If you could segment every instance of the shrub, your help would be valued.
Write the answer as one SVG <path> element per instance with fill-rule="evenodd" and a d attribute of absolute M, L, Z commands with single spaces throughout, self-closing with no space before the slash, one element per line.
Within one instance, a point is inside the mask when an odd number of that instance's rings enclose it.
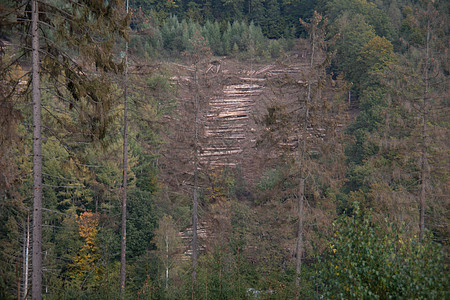
<path fill-rule="evenodd" d="M 441 248 L 428 237 L 420 242 L 417 237 L 407 238 L 402 237 L 400 228 L 388 223 L 385 230 L 371 222 L 370 214 L 363 215 L 358 204 L 354 204 L 354 213 L 353 217 L 343 216 L 336 221 L 334 225 L 336 230 L 334 235 L 330 240 L 328 249 L 319 259 L 317 274 L 318 290 L 323 297 L 333 299 L 445 299 L 446 293 L 447 273 Z"/>

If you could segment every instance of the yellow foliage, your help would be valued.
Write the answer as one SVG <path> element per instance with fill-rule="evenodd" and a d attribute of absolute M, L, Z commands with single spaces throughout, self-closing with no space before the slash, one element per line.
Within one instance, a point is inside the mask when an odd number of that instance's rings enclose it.
<path fill-rule="evenodd" d="M 362 60 L 367 64 L 369 70 L 374 71 L 380 70 L 386 67 L 392 59 L 393 50 L 393 46 L 391 42 L 384 37 L 375 36 L 363 47 L 361 55 Z"/>
<path fill-rule="evenodd" d="M 78 232 L 84 242 L 81 248 L 78 252 L 76 256 L 73 257 L 74 262 L 73 269 L 73 277 L 76 279 L 81 279 L 92 273 L 95 279 L 99 279 L 101 272 L 101 268 L 98 268 L 97 263 L 100 259 L 100 255 L 97 243 L 98 228 L 99 222 L 98 214 L 90 212 L 85 212 L 77 216 Z"/>
<path fill-rule="evenodd" d="M 229 184 L 230 186 L 229 178 L 225 175 L 223 171 L 217 170 L 210 174 L 210 181 L 211 185 L 207 188 L 207 194 L 210 203 L 221 202 L 219 201 L 224 201 L 227 199 L 228 189 L 227 191 Z"/>
<path fill-rule="evenodd" d="M 85 245 L 82 247 L 90 250 L 96 249 L 95 243 L 98 232 L 98 215 L 94 213 L 90 212 L 85 212 L 78 216 L 77 215 L 78 230 L 81 237 L 85 240 Z"/>

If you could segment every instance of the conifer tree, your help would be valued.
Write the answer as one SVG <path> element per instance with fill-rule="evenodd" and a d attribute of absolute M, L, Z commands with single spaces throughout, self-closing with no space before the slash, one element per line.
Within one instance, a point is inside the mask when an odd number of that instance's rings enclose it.
<path fill-rule="evenodd" d="M 122 27 L 128 22 L 119 18 L 116 9 L 120 1 L 113 1 L 106 3 L 85 3 L 81 1 L 71 3 L 60 0 L 56 3 L 45 1 L 32 1 L 30 6 L 17 2 L 7 17 L 15 21 L 8 24 L 8 28 L 19 34 L 24 42 L 20 45 L 23 53 L 31 52 L 32 60 L 33 137 L 33 226 L 32 295 L 33 299 L 41 299 L 42 274 L 42 183 L 41 96 L 42 84 L 41 78 L 45 78 L 45 83 L 50 82 L 53 86 L 46 88 L 47 92 L 53 94 L 55 98 L 64 101 L 77 111 L 79 118 L 79 127 L 84 137 L 89 141 L 100 140 L 105 137 L 107 125 L 110 121 L 106 115 L 111 106 L 111 84 L 105 84 L 107 79 L 103 75 L 111 71 L 120 72 L 120 65 L 113 61 L 112 48 L 118 35 L 124 33 Z M 24 56 L 19 56 L 13 64 L 18 62 Z"/>
<path fill-rule="evenodd" d="M 185 54 L 190 66 L 182 66 L 182 72 L 186 72 L 187 76 L 180 76 L 180 88 L 186 93 L 187 97 L 179 99 L 176 118 L 171 119 L 171 125 L 175 127 L 168 135 L 170 145 L 163 155 L 165 159 L 161 167 L 165 174 L 165 182 L 177 191 L 182 191 L 186 195 L 190 195 L 192 202 L 192 258 L 192 281 L 191 290 L 194 298 L 197 287 L 197 271 L 199 246 L 198 235 L 200 189 L 202 185 L 202 175 L 208 166 L 202 161 L 200 156 L 205 138 L 205 109 L 208 98 L 208 83 L 206 71 L 208 67 L 210 51 L 205 39 L 197 29 L 189 41 L 189 46 Z"/>
<path fill-rule="evenodd" d="M 444 199 L 447 172 L 442 164 L 449 160 L 445 153 L 446 145 L 445 140 L 449 130 L 445 122 L 446 105 L 445 100 L 448 67 L 446 63 L 446 46 L 448 42 L 448 28 L 444 24 L 444 18 L 437 9 L 440 2 L 426 1 L 423 7 L 419 7 L 415 19 L 409 19 L 411 31 L 416 32 L 414 39 L 410 39 L 407 45 L 408 49 L 403 55 L 398 54 L 385 73 L 389 103 L 385 128 L 386 142 L 382 150 L 384 156 L 404 157 L 404 161 L 394 160 L 396 166 L 401 168 L 401 177 L 394 180 L 403 192 L 404 197 L 411 207 L 417 206 L 418 210 L 418 229 L 420 237 L 424 239 L 426 227 L 432 231 L 440 241 L 448 234 L 447 223 L 443 214 L 447 206 Z M 392 187 L 394 192 L 400 189 Z M 428 214 L 430 221 L 425 220 Z M 414 198 L 418 201 L 410 201 Z"/>
<path fill-rule="evenodd" d="M 262 143 L 273 143 L 277 153 L 286 160 L 290 167 L 284 176 L 284 185 L 287 190 L 287 197 L 295 197 L 296 205 L 296 225 L 295 268 L 296 272 L 295 279 L 298 298 L 302 292 L 301 280 L 302 266 L 306 247 L 305 234 L 309 232 L 304 221 L 313 219 L 318 216 L 310 216 L 305 212 L 306 202 L 311 209 L 307 212 L 321 214 L 313 209 L 315 202 L 326 201 L 331 206 L 330 195 L 320 190 L 327 186 L 333 191 L 340 186 L 342 179 L 342 150 L 339 146 L 340 137 L 338 131 L 338 125 L 342 126 L 345 121 L 341 91 L 326 73 L 325 68 L 329 61 L 329 57 L 324 52 L 326 45 L 324 40 L 325 34 L 325 22 L 319 14 L 315 13 L 310 24 L 301 21 L 302 25 L 306 28 L 310 35 L 310 48 L 311 53 L 308 64 L 308 71 L 300 78 L 294 78 L 289 75 L 277 82 L 272 83 L 276 99 L 272 105 L 268 107 L 268 112 L 264 117 L 263 124 L 266 128 Z M 326 231 L 326 221 L 321 230 Z M 331 172 L 324 172 L 325 168 Z"/>

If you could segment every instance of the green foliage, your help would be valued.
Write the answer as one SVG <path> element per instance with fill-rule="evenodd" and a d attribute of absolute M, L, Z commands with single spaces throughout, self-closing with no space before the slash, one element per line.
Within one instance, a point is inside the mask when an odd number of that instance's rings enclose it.
<path fill-rule="evenodd" d="M 130 50 L 140 57 L 145 52 L 149 57 L 172 56 L 178 56 L 186 51 L 190 51 L 192 47 L 190 41 L 195 38 L 196 31 L 206 39 L 206 44 L 210 49 L 213 55 L 221 56 L 224 55 L 234 55 L 243 53 L 246 56 L 261 56 L 269 43 L 269 55 L 275 58 L 279 56 L 282 48 L 288 47 L 277 40 L 269 40 L 264 36 L 262 28 L 253 22 L 237 21 L 226 23 L 225 28 L 217 21 L 207 21 L 202 25 L 192 19 L 180 21 L 175 15 L 163 20 L 160 26 L 150 18 L 148 22 L 149 29 L 136 27 L 135 30 L 140 35 L 133 35 L 130 42 Z M 287 28 L 287 35 L 290 35 L 291 29 Z M 145 20 L 144 16 L 137 20 Z"/>
<path fill-rule="evenodd" d="M 383 37 L 376 36 L 371 40 L 363 47 L 362 52 L 360 58 L 366 68 L 367 72 L 379 72 L 384 70 L 389 64 L 392 59 L 393 53 L 393 47 L 390 41 Z"/>
<path fill-rule="evenodd" d="M 160 30 L 162 37 L 162 44 L 163 48 L 172 51 L 176 50 L 180 52 L 185 51 L 187 46 L 188 38 L 187 24 L 185 21 L 184 25 L 178 21 L 178 17 L 172 16 L 165 21 L 162 25 Z"/>
<path fill-rule="evenodd" d="M 0 203 L 0 283 L 0 298 L 5 299 L 14 299 L 13 295 L 16 287 L 17 274 L 20 274 L 20 254 L 20 243 L 22 242 L 20 229 L 26 226 L 22 221 L 24 216 L 22 204 L 18 201 L 13 199 L 2 199 Z"/>
<path fill-rule="evenodd" d="M 363 92 L 360 98 L 360 104 L 361 110 L 356 119 L 347 129 L 348 133 L 354 136 L 355 141 L 347 147 L 346 152 L 349 162 L 361 164 L 369 157 L 377 153 L 379 148 L 379 147 L 374 141 L 371 134 L 374 133 L 384 125 L 385 117 L 384 111 L 387 105 L 385 97 L 386 97 L 386 91 L 382 88 L 374 87 L 363 91 Z"/>
<path fill-rule="evenodd" d="M 270 190 L 274 188 L 279 183 L 281 179 L 281 171 L 277 169 L 269 169 L 271 170 L 266 170 L 260 181 L 257 186 L 259 189 L 264 190 Z"/>
<path fill-rule="evenodd" d="M 351 15 L 345 14 L 335 22 L 335 27 L 339 36 L 335 46 L 336 48 L 336 59 L 339 70 L 345 74 L 347 80 L 356 84 L 358 83 L 360 78 L 364 71 L 361 67 L 361 59 L 359 59 L 365 45 L 366 45 L 376 36 L 375 31 L 365 20 L 361 14 Z"/>
<path fill-rule="evenodd" d="M 364 165 L 350 165 L 347 172 L 347 182 L 345 183 L 344 190 L 347 193 L 357 191 L 369 192 L 370 188 L 370 184 L 367 179 L 372 175 L 375 170 L 371 167 L 363 164 Z M 369 152 L 367 155 L 374 154 Z"/>
<path fill-rule="evenodd" d="M 202 33 L 203 35 L 206 39 L 212 52 L 216 55 L 223 55 L 224 51 L 222 41 L 222 36 L 219 23 L 217 21 L 213 23 L 209 21 L 208 20 L 202 28 Z"/>
<path fill-rule="evenodd" d="M 223 36 L 225 47 L 228 51 L 228 53 L 232 52 L 237 50 L 242 51 L 246 50 L 247 42 L 248 42 L 245 36 L 246 24 L 243 22 L 234 21 L 232 24 L 228 23 L 226 31 L 224 33 L 224 38 Z"/>
<path fill-rule="evenodd" d="M 392 40 L 393 38 L 393 30 L 391 26 L 391 23 L 386 13 L 377 7 L 376 4 L 370 1 L 362 0 L 334 0 L 327 2 L 326 7 L 327 16 L 329 17 L 331 22 L 333 22 L 342 16 L 346 14 L 354 16 L 355 15 L 361 15 L 366 22 L 374 28 L 376 34 L 382 37 L 386 37 L 387 39 Z"/>
<path fill-rule="evenodd" d="M 336 50 L 336 55 L 333 68 L 344 74 L 347 80 L 353 83 L 352 91 L 357 95 L 367 86 L 373 84 L 370 74 L 382 70 L 387 66 L 392 57 L 393 47 L 390 41 L 393 38 L 389 20 L 385 14 L 372 3 L 364 0 L 336 0 L 328 2 L 326 6 L 327 16 L 331 20 L 330 31 L 336 40 L 336 44 L 332 47 Z"/>
<path fill-rule="evenodd" d="M 234 262 L 227 252 L 217 248 L 211 253 L 202 256 L 199 262 L 199 270 L 198 275 L 199 281 L 197 285 L 197 292 L 200 297 L 208 299 L 238 299 L 243 296 L 237 294 L 240 288 L 243 295 L 244 289 L 240 283 L 235 282 L 236 279 L 232 271 L 233 267 L 231 264 Z M 237 283 L 237 285 L 233 284 Z"/>
<path fill-rule="evenodd" d="M 230 22 L 247 20 L 256 24 L 261 27 L 265 36 L 278 39 L 282 37 L 287 29 L 293 28 L 297 37 L 300 33 L 300 27 L 298 21 L 299 16 L 307 20 L 312 14 L 317 1 L 313 0 L 282 1 L 278 0 L 212 0 L 196 1 L 192 0 L 186 1 L 174 0 L 176 1 L 152 0 L 134 0 L 129 3 L 133 9 L 141 12 L 145 15 L 152 13 L 155 18 L 158 22 L 162 22 L 174 15 L 181 19 L 190 20 L 203 25 L 207 23 L 216 21 L 221 24 L 225 24 Z"/>
<path fill-rule="evenodd" d="M 355 202 L 352 216 L 341 216 L 334 224 L 335 232 L 330 239 L 328 248 L 319 258 L 317 275 L 319 294 L 330 299 L 390 299 L 394 298 L 417 299 L 444 299 L 446 294 L 446 286 L 448 282 L 448 276 L 441 247 L 433 242 L 429 237 L 421 241 L 416 237 L 406 237 L 402 235 L 402 229 L 392 224 L 387 224 L 384 230 L 372 222 L 370 213 L 364 214 Z"/>
<path fill-rule="evenodd" d="M 148 192 L 137 190 L 139 189 L 133 189 L 129 191 L 129 198 L 130 200 L 127 206 L 128 213 L 127 222 L 127 234 L 128 238 L 127 243 L 127 256 L 132 257 L 137 257 L 145 253 L 146 250 L 150 250 L 154 248 L 154 244 L 151 242 L 154 235 L 154 231 L 157 222 L 152 202 L 152 194 Z"/>
<path fill-rule="evenodd" d="M 280 37 L 284 27 L 283 20 L 281 16 L 279 1 L 277 0 L 266 0 L 266 16 L 264 24 L 265 33 L 268 38 L 276 38 Z"/>
<path fill-rule="evenodd" d="M 350 164 L 347 174 L 347 180 L 344 190 L 348 192 L 362 189 L 365 193 L 370 190 L 368 179 L 375 170 L 372 166 L 364 165 L 365 161 L 378 153 L 379 149 L 377 132 L 384 129 L 387 104 L 386 96 L 387 90 L 385 86 L 382 73 L 393 61 L 393 46 L 386 38 L 376 35 L 373 27 L 367 24 L 363 15 L 357 15 L 349 19 L 343 17 L 337 19 L 335 25 L 340 24 L 339 37 L 336 43 L 337 56 L 336 65 L 345 75 L 348 80 L 353 82 L 352 93 L 358 98 L 360 111 L 353 123 L 348 126 L 347 133 L 353 136 L 354 140 L 346 146 L 346 158 Z"/>
<path fill-rule="evenodd" d="M 279 41 L 277 40 L 270 40 L 268 49 L 272 58 L 277 58 L 281 56 L 281 46 Z"/>
<path fill-rule="evenodd" d="M 421 113 L 426 112 L 428 167 L 426 219 L 435 239 L 447 246 L 448 232 L 446 185 L 448 181 L 446 138 L 448 134 L 446 91 L 448 68 L 445 58 L 449 32 L 444 19 L 430 8 L 431 31 L 429 66 L 425 61 L 427 34 L 424 4 L 446 13 L 449 5 L 441 1 L 295 0 L 212 0 L 198 1 L 134 0 L 132 13 L 120 21 L 114 17 L 122 12 L 119 1 L 91 1 L 93 10 L 89 12 L 61 0 L 42 2 L 42 21 L 51 25 L 42 29 L 42 64 L 44 77 L 42 81 L 43 117 L 44 224 L 43 235 L 45 297 L 55 299 L 118 299 L 120 238 L 118 221 L 121 186 L 121 110 L 121 80 L 105 73 L 122 71 L 119 54 L 125 45 L 113 43 L 115 35 L 126 35 L 124 29 L 130 21 L 129 47 L 137 66 L 129 75 L 130 111 L 127 294 L 128 299 L 187 299 L 192 297 L 191 268 L 178 232 L 189 226 L 190 199 L 183 193 L 176 195 L 163 185 L 167 178 L 159 168 L 166 120 L 174 120 L 176 89 L 162 63 L 149 77 L 138 73 L 151 64 L 149 58 L 179 59 L 183 53 L 190 53 L 190 57 L 211 51 L 216 56 L 232 55 L 240 59 L 276 59 L 292 48 L 302 31 L 298 18 L 308 21 L 316 9 L 325 12 L 329 22 L 330 42 L 326 54 L 323 40 L 316 46 L 315 67 L 304 72 L 304 81 L 312 79 L 308 139 L 305 219 L 304 223 L 305 255 L 303 260 L 300 298 L 445 299 L 448 272 L 441 248 L 428 237 L 421 241 L 414 237 L 417 212 L 416 205 L 422 148 Z M 262 298 L 291 299 L 296 296 L 293 256 L 297 218 L 295 201 L 299 172 L 287 154 L 250 185 L 224 171 L 210 174 L 210 185 L 202 191 L 201 221 L 206 223 L 208 237 L 203 241 L 194 293 L 200 299 L 249 299 L 249 287 Z M 31 119 L 26 88 L 28 63 L 20 59 L 25 52 L 3 44 L 15 43 L 25 31 L 10 30 L 17 17 L 26 19 L 25 6 L 16 11 L 17 1 L 6 0 L 0 6 L 0 182 L 0 299 L 17 299 L 17 280 L 21 278 L 26 213 L 30 208 L 31 172 L 29 123 Z M 263 125 L 278 143 L 291 147 L 290 138 L 298 132 L 298 122 L 290 126 L 294 106 L 281 104 L 269 107 Z M 334 113 L 345 114 L 331 102 L 340 97 L 341 77 L 330 79 L 324 68 L 334 58 L 330 71 L 345 74 L 345 78 L 353 83 L 351 103 L 358 104 L 357 116 L 348 128 Z M 86 216 L 86 211 L 95 211 L 97 222 L 88 235 L 80 236 L 76 215 Z M 344 144 L 331 133 L 336 128 L 352 136 L 346 150 L 347 170 L 339 156 Z M 428 107 L 423 102 L 424 70 L 430 71 Z M 404 220 L 409 226 L 404 229 L 376 219 L 386 216 L 391 220 Z M 335 206 L 344 215 L 337 220 L 332 235 L 330 225 L 335 215 Z M 306 99 L 306 90 L 301 83 L 296 101 Z M 167 235 L 175 246 L 167 252 L 164 247 Z M 166 291 L 164 271 L 168 264 L 170 272 Z M 373 215 L 361 213 L 368 208 L 373 209 Z M 291 58 L 281 63 L 291 64 Z M 360 207 L 350 204 L 359 201 Z"/>

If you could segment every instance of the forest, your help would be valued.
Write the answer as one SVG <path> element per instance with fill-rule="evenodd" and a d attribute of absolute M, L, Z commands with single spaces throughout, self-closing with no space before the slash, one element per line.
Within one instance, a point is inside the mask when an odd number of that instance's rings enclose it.
<path fill-rule="evenodd" d="M 435 0 L 1 0 L 0 13 L 0 299 L 448 299 L 449 295 L 449 140 L 449 1 Z"/>

